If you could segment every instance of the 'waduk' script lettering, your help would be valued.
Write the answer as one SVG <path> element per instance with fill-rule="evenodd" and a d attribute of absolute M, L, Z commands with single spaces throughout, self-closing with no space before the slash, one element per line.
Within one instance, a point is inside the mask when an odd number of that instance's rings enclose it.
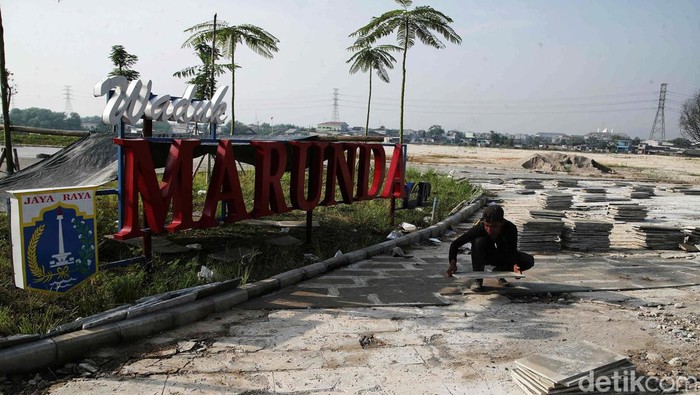
<path fill-rule="evenodd" d="M 150 231 L 154 233 L 171 232 L 192 228 L 206 228 L 218 225 L 217 208 L 221 201 L 227 212 L 222 222 L 231 223 L 250 218 L 258 218 L 294 210 L 312 211 L 317 205 L 325 206 L 377 198 L 403 198 L 405 193 L 405 174 L 403 152 L 401 144 L 395 145 L 388 171 L 386 169 L 386 154 L 381 144 L 312 142 L 274 142 L 254 141 L 250 143 L 255 153 L 255 174 L 253 207 L 250 211 L 246 208 L 235 161 L 233 145 L 229 140 L 219 140 L 213 170 L 200 219 L 194 222 L 192 212 L 192 179 L 194 150 L 202 142 L 192 139 L 173 139 L 162 180 L 158 182 L 148 140 L 142 139 L 117 139 L 113 141 L 122 148 L 124 156 L 122 226 L 114 238 L 127 239 L 142 236 L 146 227 L 139 219 L 139 196 L 143 207 L 143 213 Z M 290 162 L 289 205 L 285 199 L 281 179 Z M 164 223 L 172 205 L 172 218 L 169 224 Z M 340 202 L 336 200 L 336 188 L 340 191 Z"/>
<path fill-rule="evenodd" d="M 129 81 L 123 76 L 114 76 L 103 79 L 94 86 L 94 96 L 98 97 L 110 94 L 101 118 L 105 124 L 116 125 L 121 120 L 128 124 L 135 124 L 142 117 L 156 121 L 172 121 L 180 123 L 187 123 L 192 122 L 222 124 L 226 118 L 225 112 L 228 105 L 223 100 L 229 87 L 221 87 L 216 91 L 211 100 L 193 100 L 195 86 L 188 86 L 182 97 L 172 97 L 168 95 L 152 95 L 151 90 L 152 84 L 150 80 L 145 83 L 140 80 Z"/>

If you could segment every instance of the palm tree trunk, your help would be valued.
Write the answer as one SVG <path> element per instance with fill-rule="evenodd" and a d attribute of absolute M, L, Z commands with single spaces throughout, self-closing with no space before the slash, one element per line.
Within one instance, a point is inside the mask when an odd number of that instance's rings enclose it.
<path fill-rule="evenodd" d="M 404 102 L 405 96 L 406 74 L 406 58 L 408 46 L 408 21 L 406 21 L 405 31 L 406 36 L 404 39 L 403 60 L 402 63 L 402 84 L 401 93 L 400 126 L 400 139 L 399 143 L 403 145 L 404 133 Z"/>
<path fill-rule="evenodd" d="M 372 71 L 370 68 L 369 77 L 369 90 L 368 105 L 366 121 L 365 135 L 368 136 L 368 128 L 370 116 L 370 109 L 372 90 Z"/>
<path fill-rule="evenodd" d="M 231 42 L 231 66 L 232 64 L 231 73 L 231 117 L 231 135 L 234 136 L 235 122 L 235 113 L 234 109 L 235 97 L 235 63 L 234 59 L 235 53 L 235 37 L 231 36 L 230 38 Z"/>

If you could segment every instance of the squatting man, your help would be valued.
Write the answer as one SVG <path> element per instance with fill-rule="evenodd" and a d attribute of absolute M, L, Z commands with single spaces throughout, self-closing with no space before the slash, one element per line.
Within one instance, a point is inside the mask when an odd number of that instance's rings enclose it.
<path fill-rule="evenodd" d="M 517 251 L 517 227 L 511 222 L 504 218 L 504 210 L 498 205 L 489 205 L 484 209 L 481 219 L 471 228 L 451 243 L 449 253 L 449 265 L 445 276 L 450 277 L 457 272 L 457 258 L 458 250 L 462 245 L 471 242 L 471 254 L 473 272 L 483 272 L 487 265 L 494 266 L 493 271 L 521 273 L 535 266 L 533 256 L 524 252 Z M 475 279 L 470 289 L 477 292 L 482 291 L 483 279 Z M 500 286 L 509 286 L 510 284 L 504 277 L 498 280 Z"/>

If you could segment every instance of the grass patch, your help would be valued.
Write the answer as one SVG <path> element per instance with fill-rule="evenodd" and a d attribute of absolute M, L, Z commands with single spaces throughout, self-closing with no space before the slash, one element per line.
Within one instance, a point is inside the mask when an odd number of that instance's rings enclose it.
<path fill-rule="evenodd" d="M 43 134 L 25 133 L 20 133 L 14 132 L 12 135 L 12 141 L 14 145 L 50 146 L 51 147 L 65 147 L 81 139 L 82 137 L 47 135 Z"/>
<path fill-rule="evenodd" d="M 166 236 L 172 241 L 182 245 L 198 243 L 202 249 L 175 256 L 154 256 L 150 273 L 137 266 L 101 271 L 67 294 L 58 296 L 24 291 L 15 287 L 10 252 L 9 233 L 6 213 L 0 216 L 0 335 L 44 333 L 49 329 L 85 316 L 133 302 L 138 298 L 159 293 L 193 286 L 202 283 L 197 275 L 203 264 L 214 271 L 213 281 L 242 277 L 246 281 L 255 281 L 308 264 L 307 254 L 311 254 L 321 259 L 332 257 L 337 251 L 348 252 L 383 241 L 394 228 L 389 221 L 389 199 L 379 199 L 314 209 L 313 219 L 321 224 L 314 229 L 310 240 L 306 240 L 305 228 L 291 228 L 286 234 L 276 227 L 263 227 L 234 223 L 204 230 L 193 229 Z M 140 255 L 139 248 L 104 237 L 116 233 L 117 209 L 117 196 L 99 196 L 97 207 L 98 251 L 101 263 L 113 261 Z M 458 182 L 447 176 L 431 171 L 423 173 L 408 168 L 406 180 L 431 182 L 433 196 L 438 198 L 435 221 L 445 218 L 455 206 L 481 192 L 465 182 Z M 395 223 L 407 222 L 420 226 L 430 226 L 431 206 L 409 210 L 396 210 Z M 254 171 L 248 171 L 240 176 L 247 209 L 251 210 L 254 185 Z M 199 213 L 205 198 L 196 192 L 207 188 L 204 174 L 195 177 L 193 192 L 194 212 Z M 268 244 L 267 240 L 288 234 L 301 240 L 301 244 L 281 247 Z M 267 218 L 271 220 L 306 220 L 305 212 L 293 211 Z M 224 262 L 212 259 L 210 254 L 224 252 L 237 252 L 242 256 L 232 262 Z"/>

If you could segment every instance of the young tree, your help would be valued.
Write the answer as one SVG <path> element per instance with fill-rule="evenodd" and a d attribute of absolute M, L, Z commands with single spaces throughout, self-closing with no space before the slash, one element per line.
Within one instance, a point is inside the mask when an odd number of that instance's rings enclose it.
<path fill-rule="evenodd" d="M 437 32 L 450 42 L 460 44 L 463 39 L 448 25 L 454 21 L 443 13 L 428 6 L 419 6 L 409 10 L 412 0 L 395 0 L 402 8 L 386 12 L 378 17 L 373 17 L 370 22 L 350 35 L 350 37 L 357 37 L 356 45 L 371 44 L 383 37 L 396 32 L 398 44 L 403 48 L 400 123 L 400 142 L 403 144 L 405 91 L 406 77 L 406 58 L 408 49 L 415 44 L 416 38 L 424 44 L 440 49 L 446 46 L 433 32 Z"/>
<path fill-rule="evenodd" d="M 115 67 L 109 74 L 109 76 L 124 76 L 129 81 L 137 80 L 141 74 L 131 68 L 138 60 L 138 56 L 128 53 L 122 45 L 113 45 L 109 57 Z"/>
<path fill-rule="evenodd" d="M 354 45 L 346 49 L 355 52 L 345 63 L 352 63 L 350 69 L 350 73 L 354 74 L 359 71 L 365 72 L 369 72 L 369 87 L 368 104 L 366 120 L 365 135 L 368 135 L 372 89 L 372 72 L 376 71 L 378 77 L 383 81 L 389 83 L 389 77 L 387 68 L 393 69 L 393 64 L 397 60 L 388 52 L 393 51 L 401 51 L 400 47 L 393 45 L 380 45 L 373 47 L 368 44 Z"/>
<path fill-rule="evenodd" d="M 183 43 L 183 47 L 193 47 L 202 42 L 213 42 L 215 36 L 216 40 L 215 46 L 220 49 L 222 54 L 226 57 L 230 59 L 230 63 L 226 66 L 231 72 L 231 120 L 235 122 L 235 113 L 234 109 L 235 95 L 235 69 L 239 68 L 235 63 L 235 52 L 239 44 L 244 44 L 256 53 L 268 59 L 273 57 L 273 53 L 278 51 L 277 45 L 280 41 L 271 34 L 260 27 L 248 24 L 236 25 L 230 25 L 224 21 L 209 21 L 192 26 L 184 31 L 193 34 Z"/>
<path fill-rule="evenodd" d="M 214 74 L 213 85 L 212 82 L 212 64 L 211 60 L 212 52 L 212 47 L 203 41 L 195 45 L 195 52 L 202 63 L 197 66 L 191 66 L 176 72 L 172 76 L 182 78 L 192 77 L 187 83 L 195 86 L 195 99 L 200 100 L 211 99 L 213 95 L 216 84 L 216 77 L 224 74 L 227 70 L 231 70 L 230 65 L 219 65 L 214 62 L 213 70 Z M 214 61 L 220 57 L 220 50 L 214 49 Z"/>
<path fill-rule="evenodd" d="M 679 124 L 683 137 L 695 141 L 700 141 L 700 90 L 694 95 L 692 96 L 682 105 L 679 120 Z"/>
<path fill-rule="evenodd" d="M 8 73 L 6 67 L 4 40 L 4 30 L 2 22 L 2 15 L 0 11 L 0 94 L 1 98 L 4 134 L 4 141 L 6 153 L 7 167 L 7 172 L 10 176 L 14 173 L 15 169 L 12 153 L 12 147 L 10 123 L 9 106 L 11 95 L 11 90 L 8 81 Z"/>

